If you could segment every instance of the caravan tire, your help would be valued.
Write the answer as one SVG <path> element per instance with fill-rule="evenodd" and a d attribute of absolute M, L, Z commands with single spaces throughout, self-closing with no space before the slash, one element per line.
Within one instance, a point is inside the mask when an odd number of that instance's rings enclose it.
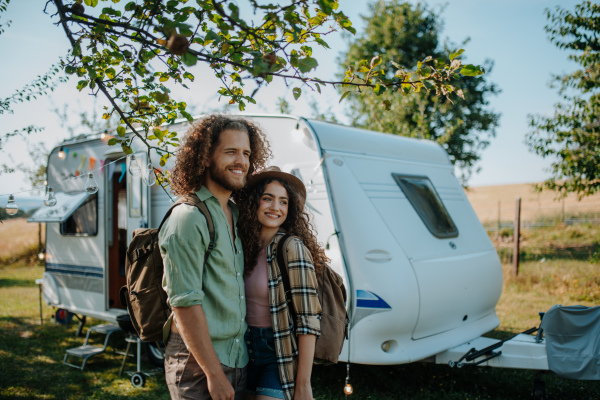
<path fill-rule="evenodd" d="M 154 365 L 158 367 L 164 367 L 164 355 L 165 347 L 162 341 L 160 344 L 154 343 L 144 343 L 144 350 L 150 362 Z"/>
<path fill-rule="evenodd" d="M 145 382 L 145 378 L 143 374 L 141 373 L 134 373 L 131 378 L 131 382 L 133 387 L 140 388 L 144 386 Z"/>

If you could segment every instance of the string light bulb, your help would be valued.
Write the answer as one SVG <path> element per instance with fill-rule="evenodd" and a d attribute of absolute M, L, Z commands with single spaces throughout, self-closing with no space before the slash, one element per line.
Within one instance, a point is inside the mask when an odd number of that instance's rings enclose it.
<path fill-rule="evenodd" d="M 346 383 L 346 385 L 344 387 L 344 394 L 347 396 L 352 394 L 353 392 L 353 388 L 351 384 L 350 383 Z"/>
<path fill-rule="evenodd" d="M 10 194 L 8 198 L 8 200 L 7 204 L 5 208 L 6 213 L 11 216 L 15 215 L 18 211 L 18 207 L 15 201 L 14 196 L 15 195 Z"/>
<path fill-rule="evenodd" d="M 150 187 L 154 185 L 157 181 L 156 176 L 154 169 L 151 164 L 152 163 L 148 163 L 145 171 L 143 177 L 143 181 L 146 185 Z"/>
<path fill-rule="evenodd" d="M 52 186 L 47 186 L 46 189 L 46 194 L 44 198 L 44 204 L 48 207 L 52 207 L 56 205 L 57 201 Z"/>
<path fill-rule="evenodd" d="M 139 176 L 141 173 L 141 167 L 138 161 L 135 156 L 136 155 L 131 155 L 129 169 L 129 173 L 133 176 Z"/>
<path fill-rule="evenodd" d="M 60 159 L 64 159 L 66 155 L 66 154 L 63 147 L 61 147 L 58 153 L 59 160 Z"/>
<path fill-rule="evenodd" d="M 352 394 L 353 392 L 353 388 L 351 384 L 350 383 L 350 362 L 347 362 L 346 366 L 347 372 L 347 374 L 345 380 L 344 393 L 346 397 Z"/>
<path fill-rule="evenodd" d="M 85 189 L 88 193 L 93 194 L 97 193 L 98 191 L 98 185 L 96 181 L 92 172 L 88 173 L 88 178 L 86 182 Z"/>
<path fill-rule="evenodd" d="M 39 253 L 38 256 L 39 260 L 44 260 L 45 258 L 45 254 L 43 251 Z"/>
<path fill-rule="evenodd" d="M 106 132 L 102 132 L 100 135 L 100 139 L 103 140 L 106 138 Z"/>

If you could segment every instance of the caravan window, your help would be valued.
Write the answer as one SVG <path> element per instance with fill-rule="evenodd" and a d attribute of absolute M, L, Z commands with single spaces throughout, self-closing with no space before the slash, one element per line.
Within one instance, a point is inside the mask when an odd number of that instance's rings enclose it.
<path fill-rule="evenodd" d="M 429 178 L 420 176 L 411 176 L 396 174 L 391 174 L 419 216 L 432 234 L 439 238 L 449 238 L 458 236 L 458 231 L 449 214 L 442 202 Z"/>
<path fill-rule="evenodd" d="M 62 235 L 89 236 L 95 236 L 98 231 L 98 217 L 97 208 L 98 198 L 97 194 L 93 194 L 86 199 L 72 214 L 66 221 L 60 224 L 60 231 Z"/>

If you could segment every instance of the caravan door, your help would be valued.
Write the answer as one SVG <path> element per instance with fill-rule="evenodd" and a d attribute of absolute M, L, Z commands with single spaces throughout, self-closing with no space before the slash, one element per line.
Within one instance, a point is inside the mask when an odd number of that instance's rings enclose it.
<path fill-rule="evenodd" d="M 142 176 L 147 163 L 147 159 L 145 154 L 135 154 L 135 159 L 132 155 L 127 158 L 127 220 L 127 244 L 131 241 L 134 229 L 144 228 L 148 228 L 149 208 L 149 188 L 143 183 Z"/>

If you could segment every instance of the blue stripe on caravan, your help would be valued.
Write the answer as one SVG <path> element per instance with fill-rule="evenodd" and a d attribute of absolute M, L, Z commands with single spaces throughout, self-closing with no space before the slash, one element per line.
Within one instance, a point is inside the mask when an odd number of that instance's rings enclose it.
<path fill-rule="evenodd" d="M 103 268 L 99 267 L 94 267 L 73 265 L 52 263 L 46 263 L 46 271 L 70 275 L 74 275 L 92 277 L 103 278 L 104 274 Z"/>
<path fill-rule="evenodd" d="M 391 306 L 380 297 L 374 293 L 368 291 L 362 290 L 357 290 L 357 302 L 356 306 L 362 308 L 388 309 L 391 309 Z"/>

